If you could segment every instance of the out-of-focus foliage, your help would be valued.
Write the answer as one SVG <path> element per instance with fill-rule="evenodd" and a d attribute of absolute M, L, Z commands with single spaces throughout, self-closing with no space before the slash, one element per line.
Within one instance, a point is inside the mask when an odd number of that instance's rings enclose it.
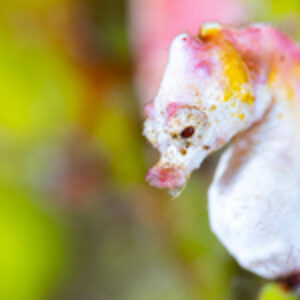
<path fill-rule="evenodd" d="M 283 290 L 278 286 L 274 284 L 269 284 L 265 286 L 262 291 L 259 300 L 294 300 L 298 299 L 296 296 L 288 292 L 286 292 Z"/>
<path fill-rule="evenodd" d="M 113 98 L 105 104 L 102 104 L 99 110 L 98 120 L 95 127 L 95 137 L 103 154 L 109 161 L 111 170 L 118 181 L 122 183 L 139 183 L 143 180 L 145 171 L 144 162 L 138 137 L 141 133 L 137 130 L 141 128 L 135 120 L 134 122 L 130 116 L 130 112 L 126 111 L 125 105 L 121 103 L 115 103 Z M 125 93 L 120 93 L 118 97 L 123 98 Z"/>
<path fill-rule="evenodd" d="M 288 0 L 284 1 L 268 0 L 263 1 L 255 0 L 244 0 L 249 6 L 249 12 L 252 19 L 257 22 L 270 22 L 275 25 L 288 34 L 293 37 L 299 39 L 300 37 L 299 29 L 300 25 L 299 19 L 300 11 L 300 2 L 296 0 Z"/>
<path fill-rule="evenodd" d="M 153 161 L 156 154 L 142 137 L 141 100 L 135 94 L 133 77 L 140 76 L 135 71 L 140 68 L 141 56 L 134 51 L 133 38 L 137 44 L 139 39 L 132 36 L 134 28 L 144 29 L 129 12 L 135 1 L 113 0 L 12 0 L 0 2 L 0 300 L 78 300 L 113 299 L 138 300 L 191 300 L 200 299 L 225 300 L 256 299 L 263 280 L 240 269 L 210 231 L 206 206 L 206 191 L 213 173 L 216 157 L 208 159 L 201 171 L 194 175 L 183 194 L 173 202 L 166 192 L 155 190 L 144 183 L 144 174 Z M 300 12 L 299 1 L 259 1 L 235 0 L 224 8 L 224 1 L 191 0 L 180 3 L 189 15 L 188 1 L 203 14 L 208 10 L 212 15 L 201 16 L 213 18 L 214 12 L 234 23 L 253 20 L 273 21 L 284 30 L 289 31 L 296 37 L 300 31 L 297 19 Z M 160 36 L 150 33 L 157 19 L 147 18 L 147 13 L 163 16 L 168 20 L 178 20 L 172 13 L 180 13 L 177 6 L 170 9 L 167 5 L 154 6 L 154 1 L 146 1 L 150 7 L 136 11 L 142 21 L 150 20 L 142 33 L 147 42 L 158 36 L 155 44 L 141 45 L 167 53 L 165 49 L 159 49 L 164 37 L 170 37 L 168 25 L 155 27 Z M 267 286 L 262 292 L 262 299 L 287 299 L 276 286 Z M 189 20 L 197 28 L 199 20 L 191 20 L 191 16 L 180 15 L 180 20 Z M 154 74 L 146 74 L 147 80 Z M 161 7 L 164 11 L 154 12 Z"/>
<path fill-rule="evenodd" d="M 75 70 L 64 61 L 47 42 L 44 36 L 42 41 L 37 41 L 24 45 L 24 41 L 18 41 L 18 37 L 4 36 L 6 34 L 1 34 L 0 47 L 1 54 L 0 59 L 1 68 L 0 73 L 0 97 L 2 101 L 0 113 L 1 135 L 3 139 L 7 138 L 12 140 L 23 141 L 31 143 L 46 137 L 51 138 L 55 134 L 62 133 L 75 117 L 76 113 L 76 106 L 79 98 L 78 81 Z"/>
<path fill-rule="evenodd" d="M 36 12 L 20 1 L 10 1 L 0 4 L 2 18 L 0 28 L 0 62 L 1 66 L 0 75 L 0 97 L 1 101 L 0 120 L 0 135 L 5 142 L 20 142 L 34 143 L 64 133 L 69 126 L 75 121 L 80 96 L 78 72 L 57 48 L 46 30 L 43 30 L 42 16 L 35 18 Z M 32 1 L 32 4 L 41 6 L 40 1 Z"/>
<path fill-rule="evenodd" d="M 50 286 L 57 283 L 66 265 L 66 246 L 64 228 L 53 216 L 43 205 L 40 196 L 25 188 L 19 188 L 15 186 L 1 186 L 0 189 L 0 293 L 0 299 L 13 300 L 29 300 L 44 299 Z"/>

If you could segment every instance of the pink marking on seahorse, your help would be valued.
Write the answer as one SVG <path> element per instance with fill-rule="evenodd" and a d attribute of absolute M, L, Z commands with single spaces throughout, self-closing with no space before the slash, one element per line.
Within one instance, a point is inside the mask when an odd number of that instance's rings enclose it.
<path fill-rule="evenodd" d="M 206 47 L 206 45 L 200 40 L 198 38 L 191 35 L 187 35 L 182 37 L 182 41 L 186 43 L 185 44 L 188 50 L 191 51 L 196 51 L 196 52 L 200 51 L 204 51 Z"/>
<path fill-rule="evenodd" d="M 207 62 L 209 61 L 201 60 L 197 65 L 196 63 L 195 70 L 196 71 L 200 69 L 203 70 L 206 75 L 211 75 L 211 67 L 209 63 Z"/>
<path fill-rule="evenodd" d="M 154 106 L 153 102 L 148 103 L 145 107 L 145 112 L 148 118 L 150 119 L 154 119 Z"/>
<path fill-rule="evenodd" d="M 159 168 L 155 167 L 156 168 L 151 168 L 148 172 L 146 176 L 147 181 L 149 181 L 151 185 L 158 186 L 156 187 L 163 188 L 180 188 L 184 182 L 185 181 L 185 177 L 182 170 L 180 168 L 170 167 L 163 167 Z"/>
<path fill-rule="evenodd" d="M 177 112 L 182 106 L 182 104 L 174 102 L 172 102 L 167 106 L 166 110 L 167 114 L 167 121 L 174 116 Z"/>

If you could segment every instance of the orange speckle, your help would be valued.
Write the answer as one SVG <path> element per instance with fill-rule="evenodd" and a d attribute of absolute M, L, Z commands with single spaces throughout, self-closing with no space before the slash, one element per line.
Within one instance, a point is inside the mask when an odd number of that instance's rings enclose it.
<path fill-rule="evenodd" d="M 180 152 L 182 155 L 186 155 L 187 152 L 186 149 L 182 148 L 181 147 Z"/>
<path fill-rule="evenodd" d="M 214 111 L 216 109 L 216 105 L 212 105 L 209 109 L 209 111 Z"/>
<path fill-rule="evenodd" d="M 220 32 L 221 28 L 220 24 L 219 24 L 215 22 L 206 22 L 208 23 L 204 23 L 201 27 L 198 36 L 203 39 L 209 38 L 214 36 L 218 34 Z"/>
<path fill-rule="evenodd" d="M 273 68 L 270 72 L 269 76 L 268 85 L 269 86 L 271 86 L 275 81 L 277 76 L 277 72 L 278 73 L 276 69 Z"/>
<path fill-rule="evenodd" d="M 220 28 L 216 27 L 201 27 L 199 34 L 199 37 L 203 39 L 211 37 L 218 34 L 220 32 Z"/>

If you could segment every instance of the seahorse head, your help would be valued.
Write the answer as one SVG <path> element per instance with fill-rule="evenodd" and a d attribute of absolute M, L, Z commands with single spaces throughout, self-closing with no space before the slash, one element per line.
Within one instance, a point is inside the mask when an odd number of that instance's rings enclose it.
<path fill-rule="evenodd" d="M 145 121 L 144 134 L 155 148 L 159 150 L 161 156 L 158 162 L 147 174 L 147 180 L 156 187 L 177 190 L 183 187 L 186 181 L 193 170 L 198 168 L 207 155 L 217 150 L 227 142 L 242 128 L 247 127 L 254 102 L 252 87 L 247 67 L 237 50 L 224 37 L 219 24 L 204 24 L 198 36 L 185 33 L 176 37 L 170 46 L 168 63 L 158 92 L 153 102 L 146 106 L 147 120 Z"/>

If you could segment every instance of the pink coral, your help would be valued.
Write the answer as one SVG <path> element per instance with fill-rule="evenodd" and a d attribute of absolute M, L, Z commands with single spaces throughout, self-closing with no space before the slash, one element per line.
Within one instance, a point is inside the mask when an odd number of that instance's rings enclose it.
<path fill-rule="evenodd" d="M 157 91 L 167 59 L 167 50 L 174 37 L 184 31 L 197 32 L 201 23 L 208 21 L 218 21 L 227 24 L 232 24 L 234 25 L 246 20 L 245 8 L 235 0 L 138 0 L 131 0 L 130 4 L 131 12 L 130 22 L 131 24 L 131 32 L 136 65 L 136 80 L 138 92 L 140 99 L 143 103 L 149 102 L 154 96 Z"/>

